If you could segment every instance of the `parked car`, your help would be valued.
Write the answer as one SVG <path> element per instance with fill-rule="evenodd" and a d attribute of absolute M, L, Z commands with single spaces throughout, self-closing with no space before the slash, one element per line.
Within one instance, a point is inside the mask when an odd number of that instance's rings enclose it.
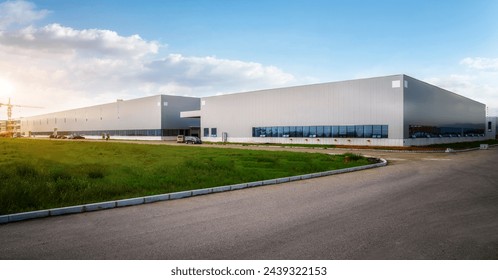
<path fill-rule="evenodd" d="M 199 137 L 191 136 L 185 136 L 185 143 L 188 144 L 202 144 L 202 142 L 200 138 Z"/>
<path fill-rule="evenodd" d="M 68 139 L 85 139 L 85 137 L 77 134 L 72 134 L 68 136 Z"/>

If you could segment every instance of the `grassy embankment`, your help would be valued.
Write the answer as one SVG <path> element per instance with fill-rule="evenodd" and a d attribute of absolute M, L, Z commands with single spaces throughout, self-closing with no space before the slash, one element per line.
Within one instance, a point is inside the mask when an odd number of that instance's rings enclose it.
<path fill-rule="evenodd" d="M 75 142 L 65 140 L 0 139 L 0 215 L 19 212 L 149 195 L 233 184 L 323 171 L 367 164 L 367 159 L 350 155 L 351 162 L 344 164 L 344 155 L 333 156 L 322 154 L 259 151 L 249 150 L 211 148 L 188 146 L 148 145 L 90 141 Z"/>

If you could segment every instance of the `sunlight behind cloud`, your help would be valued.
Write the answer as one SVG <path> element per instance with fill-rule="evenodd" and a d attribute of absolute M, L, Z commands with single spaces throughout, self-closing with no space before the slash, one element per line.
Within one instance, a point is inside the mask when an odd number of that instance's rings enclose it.
<path fill-rule="evenodd" d="M 14 92 L 14 85 L 10 82 L 7 80 L 3 78 L 0 78 L 0 103 L 5 103 L 8 101 L 3 99 L 6 99 L 12 97 L 12 95 Z"/>
<path fill-rule="evenodd" d="M 47 109 L 32 112 L 36 114 L 109 102 L 119 99 L 129 99 L 158 94 L 201 96 L 213 95 L 218 92 L 233 92 L 284 86 L 295 83 L 295 77 L 274 66 L 263 65 L 259 63 L 225 59 L 209 56 L 205 57 L 185 56 L 181 54 L 168 54 L 164 57 L 159 57 L 159 51 L 164 45 L 152 40 L 145 40 L 139 35 L 123 36 L 112 30 L 96 29 L 77 29 L 57 23 L 53 23 L 40 27 L 33 24 L 37 20 L 45 16 L 49 11 L 37 11 L 35 5 L 24 1 L 10 1 L 0 4 L 2 8 L 1 13 L 6 19 L 1 20 L 0 31 L 0 73 L 9 73 L 9 79 L 16 84 L 16 102 L 23 103 L 36 104 Z M 1 91 L 6 92 L 10 87 L 5 81 Z M 9 25 L 15 25 L 19 28 L 5 28 Z M 26 15 L 25 20 L 18 19 L 22 15 Z"/>

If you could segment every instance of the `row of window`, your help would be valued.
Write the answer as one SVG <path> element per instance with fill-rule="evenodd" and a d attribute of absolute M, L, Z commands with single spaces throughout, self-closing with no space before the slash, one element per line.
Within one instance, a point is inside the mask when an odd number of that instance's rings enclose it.
<path fill-rule="evenodd" d="M 204 128 L 203 131 L 203 137 L 209 137 L 209 136 L 213 137 L 217 137 L 217 128 Z M 211 130 L 211 134 L 210 132 Z"/>
<path fill-rule="evenodd" d="M 103 134 L 110 134 L 110 136 L 169 136 L 186 135 L 190 135 L 190 129 L 148 129 L 150 130 L 143 129 L 140 130 L 101 130 L 79 131 L 58 131 L 58 134 L 63 135 L 67 135 L 74 134 L 90 136 L 100 136 Z M 49 135 L 53 134 L 53 132 L 32 132 L 31 135 Z"/>
<path fill-rule="evenodd" d="M 313 137 L 322 138 L 388 138 L 388 125 L 353 125 L 349 126 L 285 126 L 263 127 L 252 127 L 252 137 L 306 137 L 315 138 Z"/>
<path fill-rule="evenodd" d="M 448 137 L 469 137 L 484 136 L 485 131 L 481 128 L 475 128 L 453 127 L 443 127 L 431 126 L 413 125 L 409 125 L 409 138 L 425 138 Z"/>

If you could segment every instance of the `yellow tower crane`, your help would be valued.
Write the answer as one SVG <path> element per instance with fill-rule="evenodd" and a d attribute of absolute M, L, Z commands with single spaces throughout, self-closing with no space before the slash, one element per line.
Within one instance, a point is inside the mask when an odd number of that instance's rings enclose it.
<path fill-rule="evenodd" d="M 3 107 L 1 106 L 7 107 L 7 118 L 6 129 L 7 127 L 6 135 L 4 136 L 11 137 L 14 135 L 15 126 L 16 128 L 15 122 L 12 118 L 12 108 L 14 107 L 18 107 L 37 108 L 43 108 L 41 107 L 31 106 L 19 105 L 15 104 L 11 104 L 10 97 L 8 100 L 8 103 L 0 103 L 0 107 Z"/>

